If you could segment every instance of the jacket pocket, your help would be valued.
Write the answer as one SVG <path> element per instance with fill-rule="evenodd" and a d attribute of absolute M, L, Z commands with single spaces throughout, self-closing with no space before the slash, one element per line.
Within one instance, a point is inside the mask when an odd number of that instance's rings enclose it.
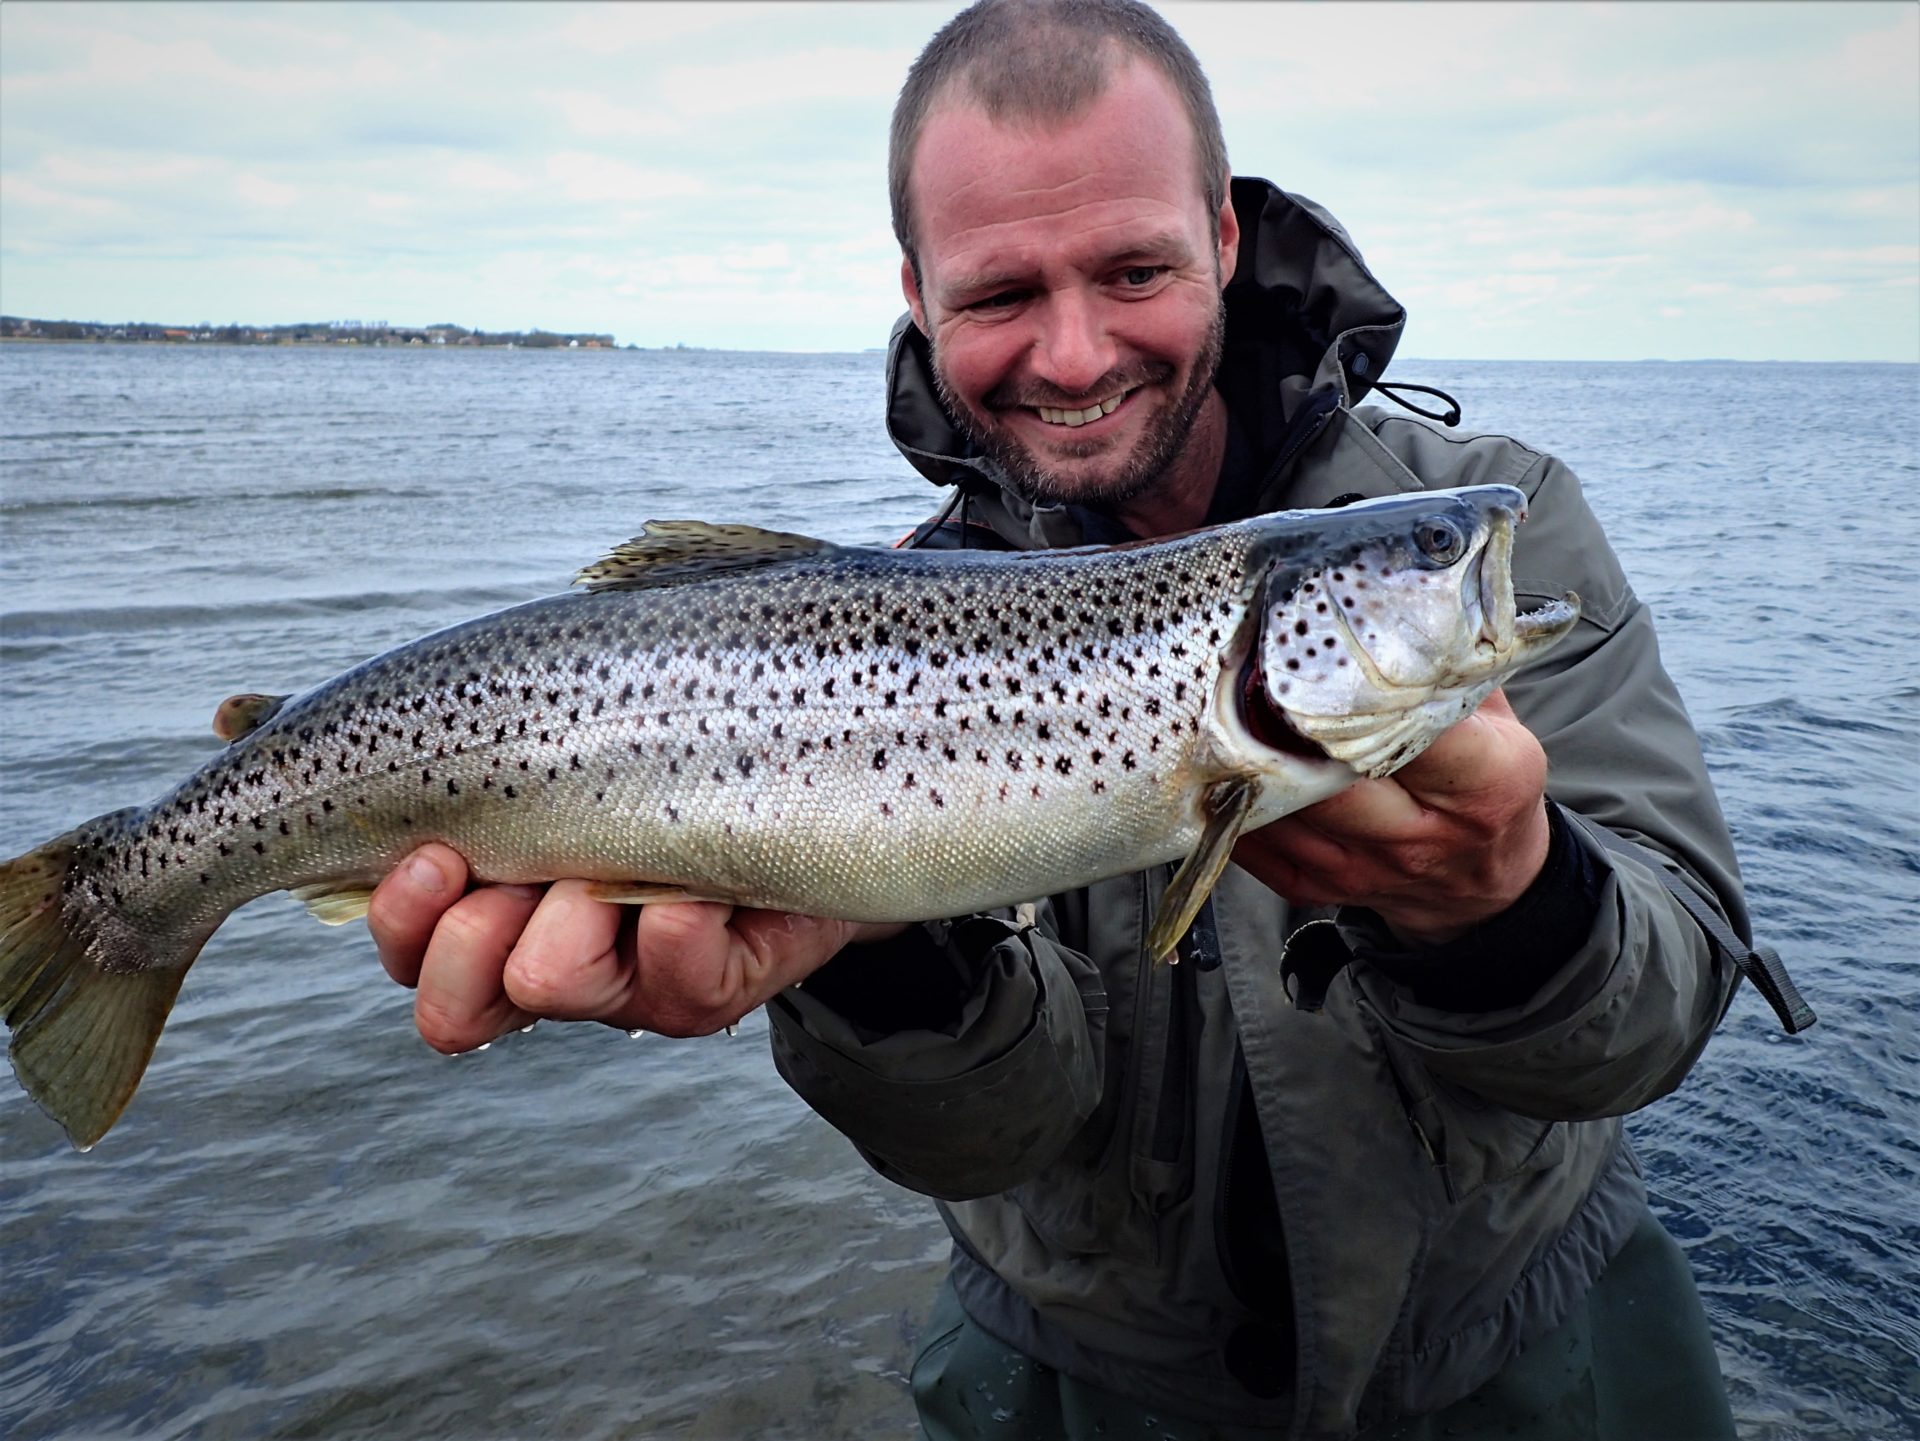
<path fill-rule="evenodd" d="M 1159 1219 L 1192 1193 L 1194 1156 L 1193 1054 L 1198 1014 L 1191 966 L 1154 965 L 1144 955 L 1146 885 L 1136 888 L 1132 982 L 1125 997 L 1111 981 L 1102 1101 L 1098 1110 L 1056 1163 L 1007 1194 L 1050 1248 L 1073 1256 L 1103 1253 L 1152 1265 L 1159 1259 Z"/>
<path fill-rule="evenodd" d="M 1462 1089 L 1436 1080 L 1413 1050 L 1379 1022 L 1369 1011 L 1368 1020 L 1401 1101 L 1410 1129 L 1432 1165 L 1449 1202 L 1458 1204 L 1490 1185 L 1502 1184 L 1555 1165 L 1565 1156 L 1567 1141 L 1565 1122 L 1543 1120 L 1506 1109 Z"/>
<path fill-rule="evenodd" d="M 1461 1200 L 1488 1186 L 1502 1185 L 1557 1165 L 1566 1155 L 1568 1126 L 1560 1120 L 1547 1121 L 1508 1110 L 1458 1088 L 1437 1082 L 1435 1090 L 1446 1133 L 1444 1142 L 1448 1170 Z"/>

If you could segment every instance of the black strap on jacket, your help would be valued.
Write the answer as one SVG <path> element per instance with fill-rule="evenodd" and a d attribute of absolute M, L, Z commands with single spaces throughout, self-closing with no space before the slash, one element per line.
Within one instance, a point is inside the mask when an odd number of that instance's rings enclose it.
<path fill-rule="evenodd" d="M 1463 417 L 1458 401 L 1448 393 L 1435 387 L 1405 382 L 1374 381 L 1373 386 L 1374 393 L 1415 414 L 1450 427 L 1457 426 Z M 1445 402 L 1445 409 L 1440 411 L 1429 410 L 1407 401 L 1400 392 L 1415 393 L 1434 397 Z"/>
<path fill-rule="evenodd" d="M 1758 989 L 1788 1035 L 1800 1034 L 1816 1023 L 1816 1013 L 1800 994 L 1777 951 L 1769 946 L 1747 946 L 1722 919 L 1694 892 L 1643 849 L 1602 826 L 1587 823 L 1585 830 L 1613 851 L 1634 858 L 1649 869 L 1699 925 L 1715 949 L 1717 959 L 1729 961 Z"/>
<path fill-rule="evenodd" d="M 1697 923 L 1714 948 L 1717 960 L 1729 962 L 1756 987 L 1788 1035 L 1797 1035 L 1817 1023 L 1816 1013 L 1800 994 L 1775 948 L 1743 944 L 1723 919 L 1647 851 L 1606 828 L 1564 812 L 1606 848 L 1635 859 L 1653 874 Z M 1332 920 L 1311 920 L 1288 938 L 1281 955 L 1282 985 L 1297 1008 L 1310 1013 L 1321 1009 L 1332 981 L 1353 957 Z"/>

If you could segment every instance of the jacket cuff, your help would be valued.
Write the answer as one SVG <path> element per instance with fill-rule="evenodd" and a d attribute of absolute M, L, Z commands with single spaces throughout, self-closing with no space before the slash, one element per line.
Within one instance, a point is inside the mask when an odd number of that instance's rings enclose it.
<path fill-rule="evenodd" d="M 847 1021 L 862 1043 L 902 1030 L 923 1030 L 955 1035 L 965 1003 L 977 987 L 983 963 L 999 936 L 985 933 L 974 947 L 952 945 L 955 922 L 939 921 L 916 924 L 890 940 L 849 946 L 799 984 L 806 994 Z M 1001 924 L 981 916 L 989 927 Z"/>
<path fill-rule="evenodd" d="M 916 976 L 935 976 L 928 1013 L 940 1025 L 880 1032 L 824 1001 L 813 978 L 768 1003 L 774 1059 L 783 1078 L 815 1111 L 849 1138 L 879 1172 L 896 1183 L 945 1200 L 962 1200 L 1006 1190 L 1052 1162 L 1093 1112 L 1099 1101 L 1106 1003 L 1096 970 L 1035 932 L 984 916 L 911 930 L 893 943 L 882 943 L 828 988 L 843 1005 L 854 979 L 890 957 Z M 851 1002 L 868 1019 L 910 1013 L 917 1003 L 898 994 L 884 1007 Z M 976 982 L 951 1015 L 941 1015 L 953 976 L 972 975 Z"/>
<path fill-rule="evenodd" d="M 1393 935 L 1374 912 L 1343 907 L 1337 918 L 1342 936 L 1355 958 L 1406 989 L 1419 1004 L 1437 1009 L 1481 1013 L 1523 1005 L 1586 944 L 1599 912 L 1603 870 L 1557 804 L 1548 800 L 1549 849 L 1538 877 L 1511 907 L 1447 943 L 1428 947 L 1409 947 Z"/>

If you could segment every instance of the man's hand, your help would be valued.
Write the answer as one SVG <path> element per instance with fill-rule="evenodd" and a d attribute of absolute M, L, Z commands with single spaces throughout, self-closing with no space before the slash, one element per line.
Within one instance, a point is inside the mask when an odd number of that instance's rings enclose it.
<path fill-rule="evenodd" d="M 1278 893 L 1299 904 L 1358 905 L 1376 911 L 1399 938 L 1416 943 L 1441 943 L 1511 907 L 1537 877 L 1547 857 L 1549 830 L 1544 804 L 1546 760 L 1538 741 L 1516 718 L 1503 693 L 1496 691 L 1473 713 L 1452 727 L 1419 757 L 1386 779 L 1368 780 L 1240 838 L 1233 860 Z"/>
<path fill-rule="evenodd" d="M 374 893 L 367 919 L 384 967 L 395 980 L 416 990 L 415 1023 L 427 1044 L 445 1053 L 465 1052 L 539 1019 L 586 1020 L 673 1036 L 705 1035 L 720 1030 L 817 969 L 851 941 L 882 938 L 901 929 L 704 903 L 653 904 L 639 909 L 592 900 L 583 881 L 559 881 L 550 886 L 484 886 L 468 892 L 466 863 L 454 850 L 438 844 L 425 846 L 394 870 Z"/>

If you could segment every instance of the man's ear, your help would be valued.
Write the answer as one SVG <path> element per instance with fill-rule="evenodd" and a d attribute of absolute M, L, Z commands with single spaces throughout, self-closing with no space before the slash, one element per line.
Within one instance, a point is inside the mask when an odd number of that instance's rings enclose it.
<path fill-rule="evenodd" d="M 914 323 L 924 335 L 931 335 L 912 259 L 903 253 L 900 270 L 902 291 Z"/>
<path fill-rule="evenodd" d="M 1219 241 L 1219 264 L 1220 282 L 1223 288 L 1233 278 L 1237 265 L 1240 231 L 1231 196 L 1231 176 L 1229 172 L 1223 183 L 1221 208 L 1217 218 Z"/>

